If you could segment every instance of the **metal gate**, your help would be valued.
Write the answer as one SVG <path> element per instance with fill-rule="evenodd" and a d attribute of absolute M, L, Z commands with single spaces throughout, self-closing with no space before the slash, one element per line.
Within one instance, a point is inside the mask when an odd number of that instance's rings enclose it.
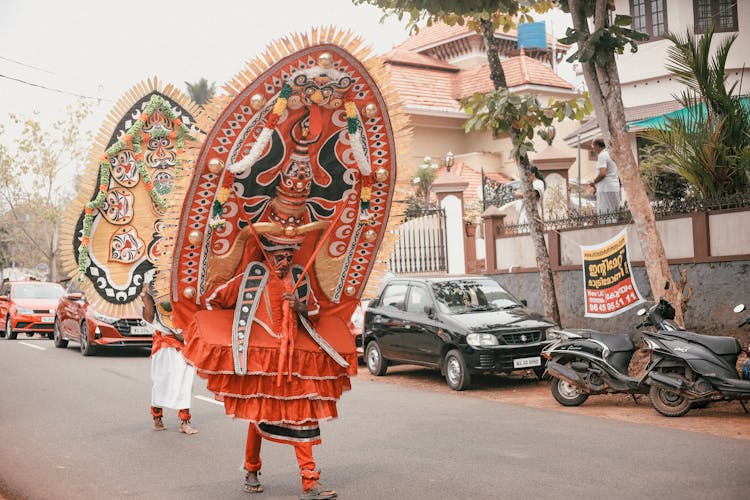
<path fill-rule="evenodd" d="M 445 213 L 443 209 L 423 210 L 422 215 L 405 221 L 397 228 L 398 240 L 389 260 L 389 269 L 395 273 L 432 273 L 447 272 L 445 221 Z"/>

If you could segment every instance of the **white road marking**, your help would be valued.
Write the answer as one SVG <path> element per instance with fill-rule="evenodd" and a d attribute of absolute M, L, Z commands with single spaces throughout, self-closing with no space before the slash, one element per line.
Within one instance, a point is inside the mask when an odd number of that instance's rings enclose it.
<path fill-rule="evenodd" d="M 223 405 L 223 402 L 218 401 L 214 399 L 203 396 L 198 395 L 193 398 L 198 399 L 206 402 L 211 403 L 218 405 Z"/>
<path fill-rule="evenodd" d="M 47 350 L 45 349 L 47 348 L 36 345 L 21 341 L 17 343 L 40 350 Z"/>

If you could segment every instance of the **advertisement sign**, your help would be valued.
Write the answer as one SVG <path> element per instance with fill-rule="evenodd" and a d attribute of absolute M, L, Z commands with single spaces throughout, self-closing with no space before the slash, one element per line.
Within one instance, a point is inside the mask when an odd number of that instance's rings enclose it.
<path fill-rule="evenodd" d="M 590 317 L 605 318 L 619 314 L 639 304 L 643 301 L 632 278 L 627 250 L 627 232 L 623 230 L 613 238 L 599 245 L 587 246 L 582 246 L 583 267 L 585 302 L 585 316 Z"/>

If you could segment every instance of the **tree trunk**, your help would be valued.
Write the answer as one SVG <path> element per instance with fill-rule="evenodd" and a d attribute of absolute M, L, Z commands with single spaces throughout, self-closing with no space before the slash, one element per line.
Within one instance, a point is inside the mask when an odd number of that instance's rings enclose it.
<path fill-rule="evenodd" d="M 48 281 L 58 281 L 57 259 L 58 237 L 58 225 L 55 225 L 51 237 L 51 246 L 49 255 L 48 260 L 49 260 L 48 265 L 49 269 L 48 274 Z"/>
<path fill-rule="evenodd" d="M 637 164 L 630 148 L 630 138 L 627 132 L 621 89 L 614 53 L 607 54 L 606 66 L 598 66 L 593 59 L 581 63 L 585 79 L 601 131 L 615 161 L 623 188 L 626 193 L 636 232 L 644 259 L 647 274 L 655 301 L 665 295 L 676 311 L 676 320 L 680 325 L 684 324 L 683 315 L 683 296 L 681 287 L 673 280 L 660 236 L 657 230 L 655 217 L 643 184 Z M 587 18 L 584 12 L 584 0 L 568 0 L 574 28 L 586 37 L 590 35 Z M 594 15 L 594 30 L 602 29 L 608 23 L 608 0 L 596 0 Z M 578 43 L 579 51 L 582 47 L 583 40 L 579 39 Z M 669 290 L 665 290 L 665 285 L 669 281 Z"/>
<path fill-rule="evenodd" d="M 544 237 L 544 228 L 536 208 L 537 200 L 530 173 L 528 156 L 524 154 L 519 158 L 518 165 L 523 188 L 523 208 L 526 212 L 529 225 L 529 229 L 535 251 L 537 266 L 539 271 L 543 305 L 545 315 L 562 327 L 556 292 L 556 288 L 548 251 Z"/>
<path fill-rule="evenodd" d="M 544 239 L 543 226 L 542 222 L 537 215 L 536 206 L 536 197 L 529 169 L 530 165 L 528 157 L 525 153 L 516 159 L 523 192 L 523 208 L 528 214 L 529 229 L 535 251 L 537 266 L 539 270 L 544 314 L 557 324 L 561 326 L 558 302 L 556 296 L 556 290 L 547 247 Z M 498 54 L 498 42 L 495 38 L 491 20 L 482 19 L 481 23 L 483 36 L 487 47 L 487 55 L 491 77 L 495 89 L 507 88 L 506 78 Z M 516 146 L 518 132 L 511 128 L 510 135 L 514 146 Z"/>

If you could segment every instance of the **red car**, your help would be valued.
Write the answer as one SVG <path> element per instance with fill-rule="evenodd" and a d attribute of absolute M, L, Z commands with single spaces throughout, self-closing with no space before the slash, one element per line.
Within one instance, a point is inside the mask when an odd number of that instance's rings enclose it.
<path fill-rule="evenodd" d="M 75 280 L 71 280 L 65 293 L 60 299 L 54 324 L 54 345 L 59 348 L 66 348 L 69 341 L 79 342 L 81 355 L 88 356 L 95 355 L 98 349 L 106 346 L 135 347 L 152 347 L 153 329 L 140 316 L 124 317 L 112 317 L 101 313 L 93 308 L 86 299 Z"/>
<path fill-rule="evenodd" d="M 39 333 L 52 338 L 55 312 L 59 299 L 64 293 L 64 288 L 57 283 L 36 281 L 10 281 L 4 283 L 0 291 L 0 321 L 2 325 L 0 336 L 11 340 L 17 338 L 18 333 L 24 333 L 29 336 Z"/>

